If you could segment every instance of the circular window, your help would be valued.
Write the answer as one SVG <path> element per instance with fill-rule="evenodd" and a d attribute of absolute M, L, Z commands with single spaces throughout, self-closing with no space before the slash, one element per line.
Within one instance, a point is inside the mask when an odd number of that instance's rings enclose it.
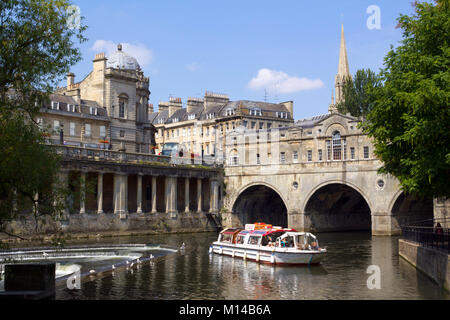
<path fill-rule="evenodd" d="M 384 180 L 380 179 L 377 181 L 378 188 L 379 187 L 381 190 L 385 185 L 385 184 Z"/>
<path fill-rule="evenodd" d="M 293 185 L 294 189 L 298 189 L 298 182 L 294 182 Z"/>

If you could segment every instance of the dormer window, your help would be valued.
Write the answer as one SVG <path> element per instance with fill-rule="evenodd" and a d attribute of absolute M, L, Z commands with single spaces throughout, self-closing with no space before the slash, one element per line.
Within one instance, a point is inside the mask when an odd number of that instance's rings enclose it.
<path fill-rule="evenodd" d="M 177 118 L 173 118 L 172 121 L 172 123 L 175 123 L 179 121 L 179 119 Z"/>
<path fill-rule="evenodd" d="M 189 115 L 188 116 L 188 120 L 195 120 L 195 114 L 191 114 Z"/>
<path fill-rule="evenodd" d="M 59 107 L 59 102 L 52 101 L 51 104 L 52 111 L 53 110 L 60 110 Z"/>
<path fill-rule="evenodd" d="M 262 112 L 260 108 L 253 108 L 251 109 L 250 110 L 250 115 L 258 116 L 262 116 Z"/>
<path fill-rule="evenodd" d="M 213 119 L 215 114 L 214 113 L 210 113 L 206 115 L 206 119 Z"/>
<path fill-rule="evenodd" d="M 98 109 L 94 107 L 89 107 L 90 113 L 92 115 L 98 115 Z"/>
<path fill-rule="evenodd" d="M 76 108 L 75 109 L 75 105 L 71 104 L 68 104 L 67 107 L 67 111 L 70 112 L 75 112 Z"/>
<path fill-rule="evenodd" d="M 286 112 L 276 112 L 276 117 L 279 118 L 283 118 L 287 119 L 288 117 L 288 113 Z"/>
<path fill-rule="evenodd" d="M 158 124 L 164 124 L 165 122 L 165 118 L 162 118 L 158 119 Z"/>
<path fill-rule="evenodd" d="M 236 109 L 232 108 L 230 108 L 226 110 L 226 116 L 231 116 L 236 114 Z"/>

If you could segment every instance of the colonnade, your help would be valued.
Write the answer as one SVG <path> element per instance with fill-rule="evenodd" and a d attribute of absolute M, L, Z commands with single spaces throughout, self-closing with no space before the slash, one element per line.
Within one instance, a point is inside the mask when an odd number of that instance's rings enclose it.
<path fill-rule="evenodd" d="M 79 191 L 79 197 L 72 197 L 65 212 L 75 213 L 74 210 L 78 205 L 73 203 L 74 198 L 79 198 L 79 209 L 79 214 L 92 213 L 114 213 L 123 217 L 130 213 L 147 214 L 165 213 L 173 217 L 182 212 L 203 212 L 218 213 L 222 199 L 219 181 L 214 179 L 193 177 L 179 177 L 174 175 L 162 176 L 150 176 L 142 174 L 113 173 L 105 172 L 70 171 L 61 171 L 61 181 L 67 185 L 72 192 Z M 79 178 L 79 184 L 75 183 Z"/>

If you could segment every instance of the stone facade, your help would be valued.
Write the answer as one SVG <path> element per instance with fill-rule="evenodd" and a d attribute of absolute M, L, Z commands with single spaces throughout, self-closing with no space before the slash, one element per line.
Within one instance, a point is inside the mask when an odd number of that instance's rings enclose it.
<path fill-rule="evenodd" d="M 160 102 L 158 112 L 150 113 L 150 120 L 156 129 L 156 144 L 160 151 L 166 143 L 179 143 L 185 152 L 185 156 L 192 154 L 205 157 L 215 155 L 220 158 L 225 157 L 225 145 L 226 137 L 241 126 L 251 129 L 264 129 L 290 126 L 293 122 L 293 102 L 286 102 L 278 104 L 244 100 L 230 101 L 228 95 L 206 92 L 204 98 L 189 98 L 184 109 L 181 98 L 171 98 L 169 102 Z"/>
<path fill-rule="evenodd" d="M 148 120 L 149 109 L 153 111 L 149 103 L 149 78 L 145 77 L 136 60 L 122 51 L 121 45 L 119 45 L 117 52 L 108 57 L 101 53 L 96 55 L 93 61 L 93 70 L 80 82 L 74 83 L 75 76 L 72 72 L 67 75 L 67 86 L 59 89 L 51 97 L 50 105 L 41 109 L 40 121 L 50 125 L 50 140 L 60 141 L 61 129 L 63 134 L 62 139 L 68 145 L 96 148 L 106 148 L 110 150 L 119 150 L 123 149 L 128 152 L 145 153 L 153 153 L 154 137 L 154 128 Z"/>

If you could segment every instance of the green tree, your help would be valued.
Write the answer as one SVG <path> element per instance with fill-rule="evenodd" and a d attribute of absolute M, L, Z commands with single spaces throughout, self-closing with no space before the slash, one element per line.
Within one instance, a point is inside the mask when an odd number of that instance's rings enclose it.
<path fill-rule="evenodd" d="M 338 111 L 343 114 L 349 113 L 353 116 L 358 117 L 362 116 L 365 117 L 370 111 L 372 107 L 371 101 L 369 98 L 369 93 L 371 89 L 380 85 L 379 77 L 370 69 L 363 69 L 357 71 L 355 75 L 352 78 L 348 77 L 344 82 L 342 91 L 343 93 L 343 101 L 337 104 Z"/>
<path fill-rule="evenodd" d="M 374 139 L 376 155 L 385 163 L 381 171 L 395 175 L 406 192 L 420 197 L 450 197 L 450 110 L 449 105 L 450 89 L 450 50 L 449 45 L 450 15 L 449 0 L 438 0 L 433 3 L 415 3 L 415 14 L 411 16 L 401 15 L 398 20 L 403 32 L 403 38 L 399 47 L 391 49 L 385 58 L 384 68 L 381 72 L 382 86 L 374 89 L 371 95 L 373 106 L 363 126 L 366 133 Z"/>
<path fill-rule="evenodd" d="M 74 8 L 68 0 L 2 0 L 0 4 L 0 232 L 8 233 L 7 225 L 10 220 L 23 217 L 25 213 L 32 213 L 37 221 L 40 216 L 58 217 L 63 206 L 64 191 L 58 185 L 59 158 L 50 147 L 44 146 L 44 131 L 34 121 L 41 107 L 48 102 L 48 96 L 69 70 L 70 66 L 81 60 L 81 54 L 73 41 L 84 42 L 83 32 L 86 28 L 82 23 L 82 19 L 73 19 Z"/>

